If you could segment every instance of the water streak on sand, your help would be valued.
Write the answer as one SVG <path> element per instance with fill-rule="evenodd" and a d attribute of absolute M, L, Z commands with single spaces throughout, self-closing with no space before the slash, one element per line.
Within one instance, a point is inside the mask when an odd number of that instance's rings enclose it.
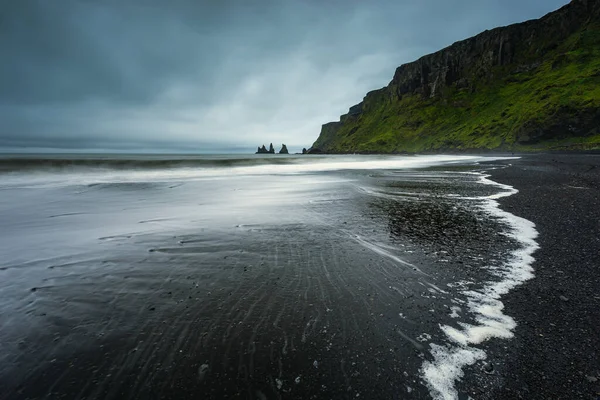
<path fill-rule="evenodd" d="M 388 251 L 384 250 L 382 247 L 377 244 L 368 241 L 364 239 L 357 235 L 350 235 L 354 240 L 373 252 L 389 259 L 400 265 L 411 268 L 416 271 L 417 271 L 426 275 L 426 274 L 413 264 L 405 261 L 396 256 Z"/>
<path fill-rule="evenodd" d="M 464 376 L 463 368 L 487 357 L 486 352 L 475 346 L 491 338 L 511 338 L 516 324 L 513 318 L 502 312 L 504 305 L 500 300 L 501 296 L 533 277 L 533 254 L 539 247 L 535 240 L 538 234 L 534 223 L 501 209 L 497 199 L 515 194 L 519 191 L 511 186 L 498 183 L 488 179 L 489 175 L 480 174 L 480 184 L 496 186 L 503 191 L 492 195 L 476 198 L 471 197 L 463 199 L 482 200 L 481 208 L 491 216 L 506 223 L 508 230 L 506 234 L 515 239 L 521 244 L 520 248 L 512 252 L 508 261 L 500 266 L 490 266 L 494 273 L 501 280 L 489 282 L 480 291 L 470 290 L 462 291 L 467 297 L 467 305 L 469 312 L 475 316 L 476 324 L 459 323 L 459 328 L 447 325 L 439 326 L 450 340 L 450 344 L 444 345 L 430 344 L 433 361 L 425 361 L 420 372 L 434 399 L 450 400 L 459 398 L 455 382 Z"/>

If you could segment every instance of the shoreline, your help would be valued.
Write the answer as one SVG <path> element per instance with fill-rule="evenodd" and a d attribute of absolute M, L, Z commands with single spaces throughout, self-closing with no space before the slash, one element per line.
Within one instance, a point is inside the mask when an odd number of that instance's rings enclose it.
<path fill-rule="evenodd" d="M 503 313 L 504 305 L 501 298 L 516 287 L 520 286 L 534 277 L 531 265 L 533 261 L 532 255 L 539 247 L 536 241 L 538 234 L 533 223 L 502 209 L 497 199 L 512 196 L 518 192 L 514 187 L 490 180 L 489 174 L 480 173 L 479 184 L 496 187 L 502 191 L 478 198 L 485 202 L 479 206 L 492 217 L 506 224 L 507 230 L 504 234 L 520 243 L 519 247 L 512 249 L 506 262 L 490 267 L 497 269 L 495 275 L 502 279 L 486 281 L 482 288 L 476 291 L 468 290 L 463 292 L 467 299 L 467 308 L 477 323 L 466 323 L 459 328 L 448 325 L 441 325 L 441 329 L 449 339 L 447 344 L 442 346 L 432 344 L 430 350 L 435 360 L 425 362 L 421 371 L 433 398 L 438 399 L 453 399 L 462 396 L 456 389 L 455 381 L 464 376 L 464 369 L 487 359 L 487 354 L 480 344 L 490 339 L 511 339 L 516 324 L 512 317 Z"/>
<path fill-rule="evenodd" d="M 310 150 L 306 153 L 295 153 L 302 155 L 371 155 L 404 156 L 435 155 L 463 155 L 498 156 L 517 156 L 521 157 L 532 156 L 557 155 L 600 155 L 600 148 L 592 149 L 554 149 L 543 149 L 528 151 L 519 150 L 487 149 L 453 149 L 437 150 L 414 152 L 406 152 L 406 151 L 382 153 L 383 152 L 335 152 L 317 151 L 311 152 Z"/>
<path fill-rule="evenodd" d="M 495 340 L 486 343 L 488 371 L 472 366 L 465 369 L 465 379 L 457 385 L 465 392 L 482 399 L 597 399 L 600 394 L 600 277 L 597 272 L 600 247 L 600 156 L 592 154 L 538 154 L 523 156 L 519 159 L 493 162 L 507 165 L 507 168 L 488 170 L 492 180 L 515 187 L 520 192 L 498 200 L 502 209 L 532 221 L 539 233 L 537 240 L 540 247 L 534 254 L 533 268 L 535 277 L 501 298 L 505 306 L 504 312 L 517 322 L 514 338 L 507 342 Z"/>
<path fill-rule="evenodd" d="M 296 189 L 281 197 L 288 177 L 268 179 L 272 186 L 236 185 L 201 182 L 207 197 L 198 197 L 197 184 L 148 186 L 96 185 L 88 192 L 76 193 L 76 202 L 96 205 L 85 213 L 69 213 L 50 207 L 23 205 L 24 215 L 43 221 L 50 215 L 49 232 L 64 232 L 62 223 L 86 236 L 90 210 L 97 215 L 115 215 L 111 204 L 124 204 L 151 193 L 154 201 L 135 212 L 117 213 L 122 223 L 97 232 L 87 257 L 72 257 L 66 254 L 30 266 L 38 271 L 33 278 L 13 281 L 13 299 L 23 295 L 27 305 L 7 309 L 26 312 L 14 320 L 25 324 L 7 343 L 15 346 L 15 358 L 7 352 L 0 374 L 0 399 L 88 393 L 90 398 L 143 397 L 155 392 L 166 398 L 188 398 L 203 393 L 207 399 L 235 395 L 304 398 L 312 396 L 390 398 L 410 392 L 409 398 L 428 398 L 421 374 L 427 343 L 444 343 L 448 333 L 437 328 L 455 325 L 452 295 L 438 288 L 459 278 L 496 286 L 484 266 L 495 265 L 504 250 L 519 251 L 518 242 L 527 234 L 503 235 L 493 216 L 510 216 L 535 223 L 540 249 L 534 255 L 534 277 L 501 297 L 489 325 L 497 331 L 498 313 L 506 316 L 513 339 L 478 339 L 479 361 L 463 368 L 462 381 L 448 380 L 459 399 L 568 398 L 596 399 L 597 360 L 598 280 L 594 275 L 599 233 L 598 197 L 600 157 L 588 155 L 523 155 L 519 158 L 433 167 L 428 171 L 357 175 L 362 190 L 344 186 L 345 180 L 323 181 L 298 198 Z M 209 199 L 223 197 L 234 189 L 244 190 L 245 202 L 259 217 L 240 220 Z M 460 203 L 460 193 L 464 200 L 486 199 L 493 211 L 491 217 L 477 218 L 479 206 Z M 309 202 L 305 213 L 298 213 L 298 200 L 344 200 L 343 207 L 329 207 L 330 202 Z M 269 218 L 275 204 L 262 201 L 266 189 L 278 194 L 277 211 Z M 387 201 L 387 190 L 411 200 L 416 192 L 423 201 Z M 460 321 L 475 326 L 483 322 L 476 313 L 465 313 Z M 453 171 L 441 181 L 426 177 L 439 169 Z M 165 201 L 176 206 L 161 218 L 155 218 Z M 177 214 L 175 210 L 198 210 L 199 200 L 209 212 Z M 559 262 L 587 267 L 587 271 L 569 271 Z M 168 224 L 154 233 L 138 231 L 141 227 Z M 569 317 L 559 339 L 549 334 Z M 429 268 L 434 283 L 422 277 L 419 268 Z M 58 188 L 56 193 L 63 202 L 70 191 Z M 587 284 L 584 301 L 577 297 L 578 289 Z M 488 185 L 492 184 L 510 190 L 497 193 Z M 549 236 L 564 249 L 545 242 Z M 29 273 L 26 269 L 11 268 L 6 271 Z M 543 277 L 546 264 L 551 276 Z M 555 284 L 557 277 L 568 281 Z"/>

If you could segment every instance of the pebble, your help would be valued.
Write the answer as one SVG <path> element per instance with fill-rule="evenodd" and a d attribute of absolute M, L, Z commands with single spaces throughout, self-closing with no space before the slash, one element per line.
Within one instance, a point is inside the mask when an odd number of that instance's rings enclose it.
<path fill-rule="evenodd" d="M 494 369 L 494 367 L 492 363 L 486 363 L 484 366 L 484 372 L 488 373 L 489 374 L 493 373 Z"/>
<path fill-rule="evenodd" d="M 199 367 L 198 372 L 198 378 L 201 383 L 205 378 L 207 371 L 208 373 L 209 365 L 207 364 L 203 364 Z"/>
<path fill-rule="evenodd" d="M 565 302 L 569 300 L 568 298 L 562 295 L 558 297 L 563 301 L 565 301 Z"/>

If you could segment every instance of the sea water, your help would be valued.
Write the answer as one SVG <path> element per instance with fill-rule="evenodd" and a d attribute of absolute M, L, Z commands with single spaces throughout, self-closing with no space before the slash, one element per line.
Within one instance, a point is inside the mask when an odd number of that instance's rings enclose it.
<path fill-rule="evenodd" d="M 11 398 L 56 394 L 69 397 L 104 398 L 220 398 L 236 396 L 247 398 L 458 398 L 465 367 L 487 359 L 481 344 L 488 340 L 510 340 L 516 322 L 503 312 L 502 295 L 531 277 L 536 233 L 533 223 L 502 210 L 496 199 L 516 193 L 516 189 L 490 181 L 485 172 L 498 157 L 460 156 L 317 156 L 29 155 L 0 157 L 0 392 Z"/>

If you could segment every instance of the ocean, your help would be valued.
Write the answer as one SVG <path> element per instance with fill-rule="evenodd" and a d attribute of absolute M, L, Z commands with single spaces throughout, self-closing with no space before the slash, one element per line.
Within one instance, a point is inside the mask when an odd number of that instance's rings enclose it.
<path fill-rule="evenodd" d="M 493 162 L 507 157 L 452 155 L 395 156 L 271 155 L 3 155 L 0 162 L 0 398 L 172 399 L 193 398 L 305 399 L 312 398 L 414 398 L 455 399 L 469 396 L 460 385 L 465 374 L 489 371 L 486 344 L 503 339 L 508 347 L 516 323 L 503 312 L 502 295 L 534 276 L 531 265 L 537 247 L 535 225 L 500 208 L 497 199 L 517 193 L 514 188 L 491 181 L 485 171 L 499 167 Z M 502 384 L 490 373 L 489 385 Z"/>

